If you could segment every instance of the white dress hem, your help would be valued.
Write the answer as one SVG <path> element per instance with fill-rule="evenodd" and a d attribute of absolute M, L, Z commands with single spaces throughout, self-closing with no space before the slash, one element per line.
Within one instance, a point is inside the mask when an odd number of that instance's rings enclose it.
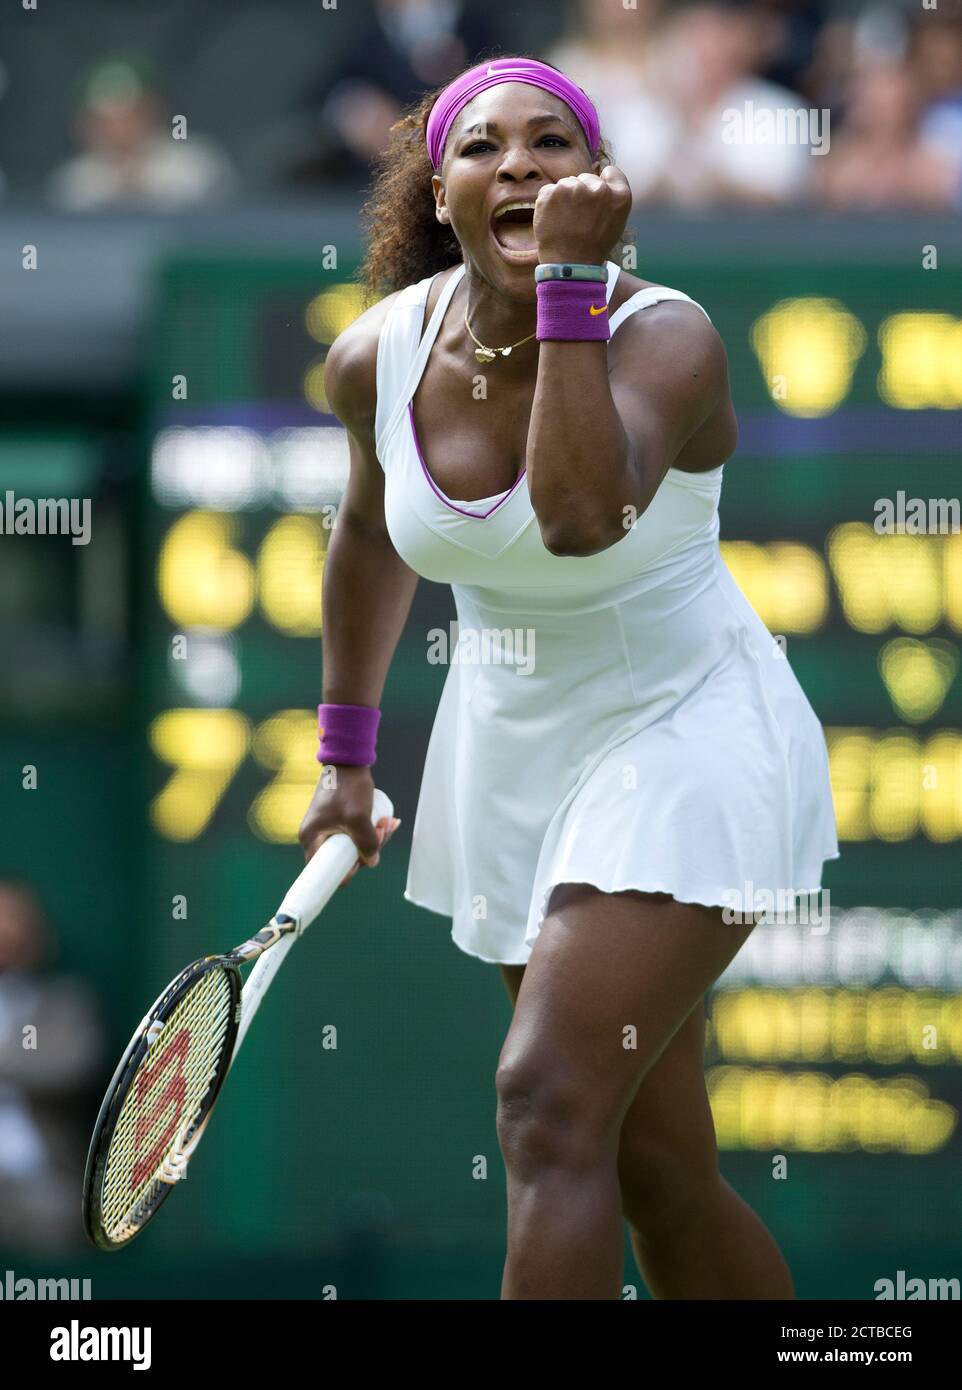
<path fill-rule="evenodd" d="M 547 905 L 555 888 L 570 883 L 582 883 L 608 894 L 630 891 L 664 894 L 681 904 L 723 908 L 730 905 L 727 896 L 730 890 L 717 889 L 697 896 L 686 896 L 665 884 L 619 882 L 615 885 L 602 883 L 586 875 L 574 879 L 562 879 L 550 884 L 543 896 L 537 930 L 531 935 L 525 937 L 528 953 L 522 959 L 505 959 L 483 955 L 458 940 L 453 926 L 450 938 L 461 952 L 484 963 L 500 965 L 526 965 L 544 920 Z M 403 894 L 404 899 L 413 905 L 451 919 L 451 912 L 415 897 L 405 890 Z M 795 889 L 795 896 L 810 896 L 823 892 L 820 878 L 815 886 Z M 840 852 L 825 854 L 825 862 L 840 858 Z"/>

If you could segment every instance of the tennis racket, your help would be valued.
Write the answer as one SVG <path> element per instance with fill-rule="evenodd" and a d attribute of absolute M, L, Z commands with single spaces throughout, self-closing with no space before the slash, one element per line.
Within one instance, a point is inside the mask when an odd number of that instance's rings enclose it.
<path fill-rule="evenodd" d="M 323 909 L 358 858 L 357 847 L 346 833 L 328 836 L 289 889 L 276 913 L 262 930 L 226 954 L 203 957 L 185 968 L 164 990 L 139 1025 L 118 1066 L 105 1095 L 91 1141 L 84 1178 L 83 1222 L 90 1240 L 102 1250 L 119 1250 L 145 1227 L 178 1182 L 185 1177 L 188 1163 L 201 1139 L 222 1086 L 259 1005 L 290 948 Z M 372 822 L 394 815 L 391 801 L 382 791 L 374 791 Z M 240 966 L 257 961 L 242 987 Z"/>

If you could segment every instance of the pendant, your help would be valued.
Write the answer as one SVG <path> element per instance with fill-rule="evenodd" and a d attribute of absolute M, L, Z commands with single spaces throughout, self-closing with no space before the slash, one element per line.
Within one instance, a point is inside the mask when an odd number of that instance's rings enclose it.
<path fill-rule="evenodd" d="M 501 356 L 505 357 L 509 356 L 512 350 L 512 346 L 508 346 L 501 349 Z"/>
<path fill-rule="evenodd" d="M 475 351 L 476 360 L 480 363 L 490 363 L 495 359 L 496 353 L 490 349 L 484 348 L 477 348 Z"/>

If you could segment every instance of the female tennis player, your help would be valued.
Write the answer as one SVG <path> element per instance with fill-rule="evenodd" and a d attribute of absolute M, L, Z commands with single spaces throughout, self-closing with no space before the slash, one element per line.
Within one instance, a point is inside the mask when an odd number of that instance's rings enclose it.
<path fill-rule="evenodd" d="M 626 274 L 613 259 L 631 206 L 628 183 L 609 160 L 590 98 L 555 67 L 517 56 L 474 66 L 397 123 L 368 207 L 367 285 L 384 296 L 339 336 L 326 361 L 329 404 L 349 433 L 351 470 L 325 567 L 324 683 L 319 760 L 337 767 L 336 790 L 321 781 L 300 831 L 307 856 L 334 830 L 347 830 L 370 865 L 398 821 L 370 825 L 378 709 L 388 667 L 420 576 L 452 584 L 460 632 L 427 752 L 405 897 L 453 920 L 453 939 L 462 950 L 501 967 L 515 1010 L 497 1070 L 497 1126 L 508 1177 L 508 1247 L 502 1298 L 612 1299 L 623 1292 L 623 1217 L 654 1298 L 791 1299 L 791 1275 L 768 1229 L 721 1176 L 703 1069 L 704 995 L 752 931 L 753 915 L 731 918 L 741 892 L 818 892 L 824 860 L 838 854 L 823 732 L 779 648 L 739 592 L 719 556 L 717 512 L 723 465 L 737 443 L 724 349 L 704 310 L 682 293 Z"/>

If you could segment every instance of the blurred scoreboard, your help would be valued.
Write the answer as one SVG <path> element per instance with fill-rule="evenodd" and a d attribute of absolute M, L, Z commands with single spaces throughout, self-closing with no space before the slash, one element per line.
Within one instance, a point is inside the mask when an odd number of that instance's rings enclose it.
<path fill-rule="evenodd" d="M 711 1015 L 709 1081 L 721 1145 L 726 1149 L 934 1156 L 959 1149 L 962 1048 L 962 539 L 958 527 L 962 391 L 962 320 L 945 307 L 962 304 L 962 274 L 885 265 L 677 266 L 664 258 L 636 273 L 683 289 L 706 307 L 727 346 L 741 441 L 724 479 L 721 534 L 727 563 L 795 671 L 825 727 L 842 854 L 825 876 L 833 903 L 830 931 L 800 925 L 759 928 L 718 985 Z M 146 813 L 154 866 L 174 865 L 199 885 L 225 882 L 224 855 L 244 858 L 246 896 L 275 847 L 292 845 L 316 779 L 315 707 L 321 696 L 321 580 L 333 517 L 347 473 L 347 443 L 323 396 L 326 348 L 361 308 L 349 265 L 322 271 L 319 262 L 210 259 L 170 263 L 161 278 L 151 358 L 150 466 L 144 493 L 144 739 L 149 750 Z M 384 701 L 390 720 L 383 761 L 403 788 L 414 788 L 445 671 L 427 662 L 419 621 L 401 641 Z"/>

